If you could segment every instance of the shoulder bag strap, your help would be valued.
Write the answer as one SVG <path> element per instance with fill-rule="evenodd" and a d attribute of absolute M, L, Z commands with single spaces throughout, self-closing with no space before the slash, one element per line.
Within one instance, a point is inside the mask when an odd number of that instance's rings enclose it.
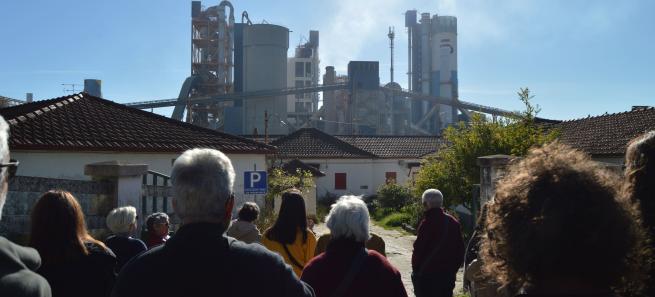
<path fill-rule="evenodd" d="M 419 276 L 422 275 L 427 266 L 427 264 L 431 262 L 443 245 L 443 244 L 446 240 L 448 233 L 448 216 L 444 211 L 444 217 L 442 231 L 442 235 L 437 244 L 432 252 L 426 260 L 421 266 L 421 268 L 419 271 Z"/>
<path fill-rule="evenodd" d="M 350 286 L 360 269 L 364 265 L 362 265 L 368 254 L 368 250 L 364 248 L 357 253 L 354 258 L 351 266 L 344 278 L 337 288 L 330 297 L 341 297 Z"/>
<path fill-rule="evenodd" d="M 301 269 L 304 269 L 304 266 L 297 261 L 290 252 L 286 244 L 282 244 L 283 247 L 290 260 L 292 263 L 293 264 Z"/>

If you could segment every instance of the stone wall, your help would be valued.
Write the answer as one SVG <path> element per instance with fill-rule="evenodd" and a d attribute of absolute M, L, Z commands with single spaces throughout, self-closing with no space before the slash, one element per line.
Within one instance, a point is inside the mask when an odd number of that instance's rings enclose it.
<path fill-rule="evenodd" d="M 117 205 L 115 192 L 116 188 L 115 183 L 108 181 L 93 181 L 71 180 L 37 177 L 17 176 L 9 182 L 9 189 L 0 224 L 0 235 L 7 237 L 19 243 L 25 243 L 28 237 L 30 226 L 30 212 L 39 197 L 45 192 L 52 189 L 63 189 L 71 192 L 78 200 L 86 217 L 87 227 L 93 236 L 102 240 L 107 233 L 105 218 L 106 214 Z"/>

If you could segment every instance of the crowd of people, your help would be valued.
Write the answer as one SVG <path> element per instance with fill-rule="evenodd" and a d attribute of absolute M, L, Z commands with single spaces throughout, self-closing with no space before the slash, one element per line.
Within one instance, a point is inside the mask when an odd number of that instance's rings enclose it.
<path fill-rule="evenodd" d="M 330 232 L 318 238 L 309 225 L 302 192 L 292 189 L 283 193 L 279 213 L 273 225 L 262 233 L 254 223 L 260 213 L 256 203 L 246 203 L 240 206 L 237 220 L 231 220 L 235 199 L 233 192 L 235 173 L 229 158 L 218 150 L 192 148 L 175 159 L 171 175 L 174 211 L 182 224 L 170 237 L 170 218 L 164 213 L 151 214 L 145 221 L 145 242 L 137 238 L 138 211 L 132 206 L 117 207 L 106 216 L 106 223 L 112 234 L 102 242 L 89 234 L 81 206 L 72 193 L 62 190 L 48 191 L 39 198 L 31 212 L 29 247 L 19 246 L 0 236 L 0 296 L 326 296 L 408 296 L 400 272 L 386 259 L 383 239 L 370 233 L 369 210 L 360 197 L 345 195 L 332 204 L 325 223 Z M 475 231 L 466 249 L 459 221 L 444 208 L 444 195 L 437 189 L 426 190 L 421 197 L 424 213 L 418 228 L 412 256 L 412 281 L 415 295 L 452 297 L 457 271 L 464 265 L 466 285 L 472 296 L 654 296 L 652 254 L 655 230 L 655 134 L 653 130 L 628 144 L 624 177 L 620 177 L 596 163 L 583 153 L 556 142 L 532 149 L 526 157 L 510 165 L 504 177 L 498 181 L 495 197 L 484 206 Z M 0 213 L 7 193 L 9 179 L 15 174 L 18 163 L 9 159 L 7 124 L 0 117 L 0 152 L 1 162 Z"/>

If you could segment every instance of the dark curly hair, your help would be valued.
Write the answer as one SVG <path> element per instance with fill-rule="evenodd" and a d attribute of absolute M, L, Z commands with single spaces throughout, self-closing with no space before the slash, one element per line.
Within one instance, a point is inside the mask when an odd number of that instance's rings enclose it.
<path fill-rule="evenodd" d="M 559 143 L 555 142 L 539 148 L 533 148 L 525 158 L 510 165 L 507 173 L 498 183 L 494 201 L 489 207 L 485 235 L 482 241 L 481 254 L 487 275 L 496 278 L 503 286 L 514 288 L 527 287 L 553 277 L 582 281 L 604 288 L 611 288 L 618 292 L 629 282 L 629 286 L 635 287 L 644 274 L 639 262 L 644 255 L 644 234 L 639 225 L 639 214 L 633 204 L 619 195 L 620 184 L 618 177 L 591 160 L 586 154 Z"/>
<path fill-rule="evenodd" d="M 650 131 L 632 140 L 627 146 L 625 163 L 626 167 L 625 174 L 625 180 L 623 188 L 623 195 L 638 205 L 642 216 L 642 223 L 648 234 L 651 251 L 655 248 L 655 131 Z M 651 269 L 649 273 L 650 280 L 647 285 L 646 296 L 655 296 L 655 268 L 651 262 Z"/>

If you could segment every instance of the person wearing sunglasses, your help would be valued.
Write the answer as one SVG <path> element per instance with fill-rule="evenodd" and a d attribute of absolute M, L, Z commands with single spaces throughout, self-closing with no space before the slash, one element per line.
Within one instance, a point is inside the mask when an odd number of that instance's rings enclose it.
<path fill-rule="evenodd" d="M 0 235 L 0 296 L 37 296 L 44 297 L 51 296 L 51 288 L 46 280 L 35 272 L 41 265 L 41 259 L 38 253 L 35 249 L 17 245 Z M 0 168 L 0 220 L 8 189 L 8 181 L 15 176 L 19 162 L 14 160 L 9 159 L 8 135 L 9 131 L 9 126 L 0 115 L 0 155 L 1 159 Z"/>

